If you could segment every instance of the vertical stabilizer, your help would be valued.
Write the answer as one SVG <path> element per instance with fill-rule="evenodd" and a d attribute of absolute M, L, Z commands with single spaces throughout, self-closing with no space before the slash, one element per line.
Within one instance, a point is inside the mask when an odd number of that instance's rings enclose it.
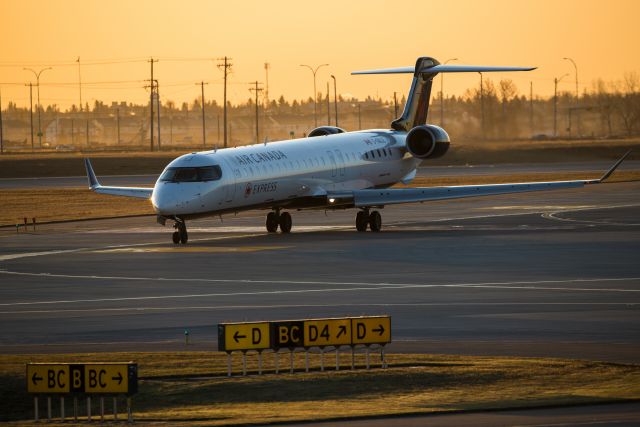
<path fill-rule="evenodd" d="M 403 131 L 408 131 L 416 126 L 425 125 L 429 107 L 429 102 L 433 80 L 437 72 L 428 72 L 428 69 L 439 64 L 436 59 L 429 57 L 421 57 L 417 59 L 412 83 L 402 116 L 392 122 L 391 126 L 394 130 Z"/>

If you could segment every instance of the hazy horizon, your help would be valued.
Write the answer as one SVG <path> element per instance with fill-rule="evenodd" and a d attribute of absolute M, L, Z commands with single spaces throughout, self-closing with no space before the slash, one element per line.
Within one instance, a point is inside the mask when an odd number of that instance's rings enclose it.
<path fill-rule="evenodd" d="M 538 66 L 535 72 L 490 75 L 495 82 L 505 77 L 514 80 L 520 94 L 528 94 L 531 81 L 537 95 L 548 96 L 553 93 L 553 78 L 565 75 L 558 89 L 575 92 L 575 71 L 567 56 L 576 61 L 581 93 L 596 79 L 621 80 L 626 72 L 640 71 L 640 61 L 632 42 L 640 38 L 640 30 L 634 21 L 640 12 L 640 3 L 629 0 L 614 0 L 605 7 L 597 1 L 544 1 L 515 3 L 502 0 L 437 2 L 411 1 L 403 3 L 402 13 L 385 1 L 351 2 L 328 1 L 317 8 L 286 0 L 272 4 L 249 2 L 234 6 L 202 1 L 189 1 L 176 8 L 173 2 L 152 1 L 99 3 L 70 0 L 52 2 L 4 0 L 0 17 L 0 36 L 3 40 L 0 58 L 0 86 L 4 106 L 11 100 L 21 107 L 28 105 L 30 92 L 23 84 L 36 81 L 33 74 L 22 67 L 54 67 L 42 73 L 41 104 L 57 104 L 63 111 L 79 101 L 77 60 L 80 56 L 83 103 L 120 101 L 143 103 L 148 97 L 144 80 L 149 78 L 149 57 L 159 58 L 153 77 L 159 81 L 161 101 L 191 102 L 200 95 L 199 80 L 210 82 L 205 88 L 205 98 L 222 103 L 222 74 L 213 58 L 231 56 L 234 70 L 229 81 L 229 100 L 236 104 L 250 97 L 248 81 L 265 81 L 265 62 L 269 62 L 269 98 L 306 99 L 313 94 L 312 73 L 299 65 L 331 64 L 317 71 L 317 89 L 324 93 L 331 74 L 335 75 L 341 96 L 392 98 L 394 90 L 405 95 L 410 85 L 410 76 L 350 76 L 351 70 L 410 65 L 421 55 L 433 56 L 442 62 L 454 57 L 464 64 Z M 478 85 L 478 75 L 452 75 L 445 78 L 444 95 L 462 95 L 467 88 Z M 439 80 L 432 93 L 439 91 Z"/>

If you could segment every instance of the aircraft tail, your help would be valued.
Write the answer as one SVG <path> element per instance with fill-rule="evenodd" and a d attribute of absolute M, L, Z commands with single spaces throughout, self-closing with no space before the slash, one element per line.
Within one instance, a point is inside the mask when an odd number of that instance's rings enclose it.
<path fill-rule="evenodd" d="M 398 118 L 391 123 L 391 127 L 395 130 L 402 131 L 408 131 L 417 126 L 425 124 L 428 112 L 429 102 L 433 79 L 438 73 L 445 72 L 449 73 L 464 72 L 475 72 L 526 71 L 534 70 L 537 67 L 508 67 L 474 66 L 440 64 L 436 59 L 429 57 L 418 57 L 415 67 L 405 67 L 370 70 L 352 72 L 353 75 L 368 74 L 387 74 L 410 73 L 414 74 L 413 80 L 402 116 Z"/>

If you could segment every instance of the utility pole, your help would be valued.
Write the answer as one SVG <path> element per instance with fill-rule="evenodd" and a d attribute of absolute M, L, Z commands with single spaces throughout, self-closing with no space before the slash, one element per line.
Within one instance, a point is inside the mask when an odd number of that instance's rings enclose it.
<path fill-rule="evenodd" d="M 150 93 L 150 151 L 154 151 L 154 105 L 153 107 L 154 101 L 154 85 L 153 68 L 155 62 L 158 62 L 158 60 L 155 60 L 151 57 L 149 61 L 151 66 L 150 85 L 151 88 Z"/>
<path fill-rule="evenodd" d="M 78 55 L 77 59 L 78 67 L 78 72 L 79 92 L 79 100 L 80 110 L 82 113 L 82 96 L 81 77 L 81 67 L 80 58 Z"/>
<path fill-rule="evenodd" d="M 205 84 L 209 84 L 202 81 L 198 84 L 195 84 L 201 86 L 202 108 L 202 132 L 203 144 L 203 148 L 206 148 L 206 138 L 205 117 L 205 103 L 204 86 Z"/>
<path fill-rule="evenodd" d="M 480 74 L 480 90 L 481 112 L 481 123 L 482 133 L 483 139 L 486 139 L 485 116 L 484 105 L 483 80 L 483 76 L 482 73 L 478 73 Z"/>
<path fill-rule="evenodd" d="M 316 67 L 315 69 L 308 65 L 302 64 L 300 66 L 308 68 L 312 72 L 313 76 L 314 94 L 313 93 L 314 111 L 314 119 L 315 127 L 319 126 L 318 125 L 317 118 L 317 99 L 316 78 L 316 74 L 319 68 L 324 67 L 322 66 L 327 66 L 330 64 L 322 64 Z"/>
<path fill-rule="evenodd" d="M 2 107 L 1 88 L 0 91 L 0 154 L 3 154 L 3 130 L 2 111 Z"/>
<path fill-rule="evenodd" d="M 338 107 L 337 90 L 337 86 L 336 79 L 334 75 L 330 75 L 333 80 L 334 84 L 334 104 L 335 120 L 335 124 L 337 128 L 339 126 L 338 121 Z"/>
<path fill-rule="evenodd" d="M 160 152 L 161 148 L 161 126 L 160 117 L 161 109 L 160 107 L 159 84 L 157 80 L 155 80 L 156 94 L 157 119 L 157 131 L 158 149 Z"/>
<path fill-rule="evenodd" d="M 443 85 L 444 73 L 441 73 L 441 77 L 440 104 L 440 127 L 444 127 L 444 108 L 443 93 L 444 95 L 443 89 Z M 459 59 L 455 58 L 450 58 L 452 59 L 448 59 L 443 63 L 446 64 L 451 61 L 456 61 Z"/>
<path fill-rule="evenodd" d="M 534 82 L 530 81 L 530 115 L 529 120 L 531 137 L 534 133 L 534 120 L 533 99 L 533 83 Z"/>
<path fill-rule="evenodd" d="M 117 108 L 116 113 L 117 134 L 117 144 L 120 144 L 121 139 L 120 136 L 120 113 L 119 108 Z"/>
<path fill-rule="evenodd" d="M 255 91 L 255 117 L 256 137 L 256 143 L 259 143 L 259 109 L 258 98 L 259 92 L 263 90 L 264 89 L 260 88 L 259 87 L 260 82 L 256 81 L 249 84 L 254 85 L 255 85 L 255 88 L 251 88 L 248 90 L 253 91 Z"/>
<path fill-rule="evenodd" d="M 233 58 L 225 57 L 217 59 L 224 62 L 217 64 L 218 68 L 223 70 L 224 78 L 224 95 L 223 100 L 224 104 L 223 109 L 223 125 L 224 129 L 223 131 L 224 137 L 224 148 L 227 148 L 228 144 L 227 125 L 227 82 L 228 76 L 232 63 L 229 61 Z"/>
<path fill-rule="evenodd" d="M 397 96 L 397 92 L 394 91 L 394 118 L 397 118 L 398 116 L 398 109 Z"/>
<path fill-rule="evenodd" d="M 88 119 L 85 121 L 86 125 L 86 147 L 89 148 L 90 141 L 89 140 L 89 123 Z"/>
<path fill-rule="evenodd" d="M 31 143 L 32 153 L 34 150 L 34 139 L 33 118 L 33 103 L 32 84 L 30 81 L 29 85 L 30 93 L 29 100 L 30 98 L 30 125 L 31 139 Z"/>
<path fill-rule="evenodd" d="M 327 80 L 327 96 L 326 100 L 327 106 L 327 116 L 328 120 L 327 123 L 330 127 L 331 123 L 330 108 L 330 94 L 329 83 Z"/>
<path fill-rule="evenodd" d="M 578 74 L 578 70 L 577 66 L 575 62 L 572 58 L 566 57 L 565 56 L 564 60 L 568 60 L 573 64 L 575 71 L 575 87 L 576 85 L 575 92 L 576 92 L 575 96 L 575 100 L 574 104 L 576 112 L 576 120 L 577 124 L 576 128 L 576 133 L 579 138 L 580 134 L 580 120 L 578 104 L 579 102 L 579 97 Z"/>
<path fill-rule="evenodd" d="M 361 105 L 359 101 L 358 102 L 357 108 L 358 110 L 358 129 L 360 130 L 362 129 L 361 118 Z"/>
<path fill-rule="evenodd" d="M 554 127 L 553 136 L 556 137 L 557 135 L 557 86 L 560 81 L 569 74 L 565 74 L 559 78 L 554 78 Z"/>

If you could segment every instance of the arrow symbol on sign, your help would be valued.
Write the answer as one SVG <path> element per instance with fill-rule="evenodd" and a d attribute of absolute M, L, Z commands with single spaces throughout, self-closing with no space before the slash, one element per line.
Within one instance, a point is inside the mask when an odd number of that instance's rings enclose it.
<path fill-rule="evenodd" d="M 239 341 L 239 339 L 243 339 L 246 338 L 246 335 L 240 335 L 238 330 L 237 330 L 233 336 L 233 337 L 236 343 L 240 342 Z"/>
<path fill-rule="evenodd" d="M 122 383 L 123 377 L 121 372 L 119 372 L 117 377 L 112 377 L 112 380 L 117 380 L 119 385 Z"/>
<path fill-rule="evenodd" d="M 372 332 L 378 332 L 379 335 L 382 336 L 384 332 L 385 331 L 383 326 L 381 325 L 379 325 L 379 327 L 375 329 L 372 329 Z"/>
<path fill-rule="evenodd" d="M 340 327 L 339 325 L 339 331 L 336 337 L 338 338 L 342 335 L 346 335 L 346 327 L 345 325 L 341 325 Z"/>
<path fill-rule="evenodd" d="M 34 385 L 37 385 L 37 382 L 43 380 L 43 378 L 39 376 L 35 373 L 34 373 L 32 377 L 32 381 Z"/>

